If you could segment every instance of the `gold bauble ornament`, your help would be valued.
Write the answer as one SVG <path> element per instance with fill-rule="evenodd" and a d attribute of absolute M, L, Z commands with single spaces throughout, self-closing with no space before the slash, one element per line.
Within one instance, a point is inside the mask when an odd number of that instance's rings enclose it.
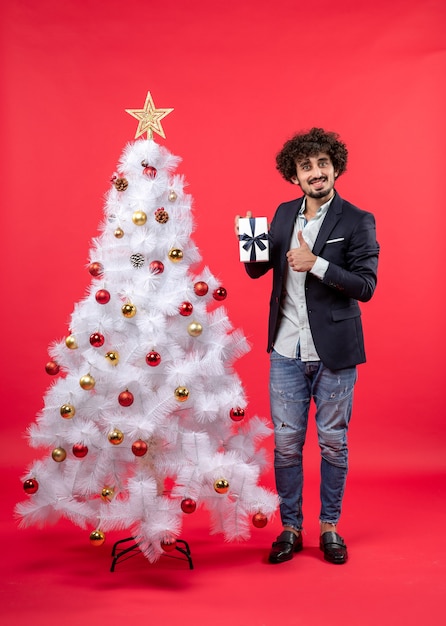
<path fill-rule="evenodd" d="M 169 259 L 174 263 L 179 262 L 183 259 L 183 253 L 181 249 L 176 248 L 172 248 L 169 252 L 168 255 Z"/>
<path fill-rule="evenodd" d="M 168 199 L 170 202 L 174 202 L 177 198 L 177 195 L 175 191 L 173 190 L 172 190 L 169 192 Z"/>
<path fill-rule="evenodd" d="M 76 339 L 74 335 L 70 335 L 66 337 L 65 342 L 65 343 L 68 348 L 73 350 L 78 348 L 78 345 Z"/>
<path fill-rule="evenodd" d="M 122 228 L 119 227 L 115 229 L 114 234 L 115 238 L 121 239 L 124 235 L 124 232 Z"/>
<path fill-rule="evenodd" d="M 75 414 L 76 413 L 75 408 L 73 405 L 67 403 L 67 404 L 62 405 L 60 409 L 60 414 L 63 418 L 67 419 L 71 419 Z"/>
<path fill-rule="evenodd" d="M 97 529 L 93 531 L 92 531 L 90 535 L 90 543 L 95 546 L 102 546 L 105 541 L 105 535 L 101 530 Z"/>
<path fill-rule="evenodd" d="M 95 379 L 89 374 L 82 376 L 79 382 L 80 386 L 85 390 L 90 390 L 94 388 L 95 384 Z"/>
<path fill-rule="evenodd" d="M 119 360 L 119 353 L 115 351 L 110 351 L 106 353 L 105 358 L 114 366 L 116 366 L 118 364 Z"/>
<path fill-rule="evenodd" d="M 113 445 L 119 445 L 123 442 L 124 438 L 124 434 L 119 429 L 115 428 L 108 434 L 108 438 L 109 442 Z"/>
<path fill-rule="evenodd" d="M 201 324 L 199 322 L 193 321 L 188 326 L 187 330 L 190 336 L 195 337 L 199 336 L 202 332 L 203 328 Z"/>
<path fill-rule="evenodd" d="M 188 399 L 189 395 L 189 391 L 186 387 L 180 386 L 175 389 L 175 390 L 174 394 L 176 399 L 180 402 L 184 402 Z"/>
<path fill-rule="evenodd" d="M 147 220 L 147 216 L 145 212 L 141 210 L 140 210 L 133 212 L 132 220 L 134 224 L 140 226 L 145 224 Z"/>
<path fill-rule="evenodd" d="M 103 501 L 107 502 L 111 502 L 114 496 L 114 489 L 111 487 L 107 486 L 103 487 L 103 488 L 101 492 L 101 497 Z"/>
<path fill-rule="evenodd" d="M 133 318 L 136 314 L 137 311 L 136 306 L 130 303 L 127 303 L 122 306 L 121 310 L 124 317 L 129 318 Z"/>
<path fill-rule="evenodd" d="M 222 494 L 226 494 L 229 489 L 229 483 L 226 479 L 222 478 L 218 479 L 214 482 L 214 489 L 217 493 Z"/>
<path fill-rule="evenodd" d="M 66 450 L 60 447 L 56 447 L 52 452 L 52 457 L 54 461 L 59 462 L 63 462 L 65 459 L 67 455 Z"/>

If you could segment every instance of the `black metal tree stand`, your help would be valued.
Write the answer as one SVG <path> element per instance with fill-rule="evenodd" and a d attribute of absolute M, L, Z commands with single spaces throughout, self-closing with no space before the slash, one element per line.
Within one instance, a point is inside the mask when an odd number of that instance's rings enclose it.
<path fill-rule="evenodd" d="M 117 541 L 114 545 L 112 551 L 112 563 L 110 571 L 114 572 L 117 564 L 126 560 L 140 553 L 139 544 L 134 537 L 130 537 Z M 189 546 L 187 542 L 178 538 L 172 553 L 166 552 L 162 555 L 167 557 L 185 560 L 189 563 L 189 569 L 194 569 Z M 175 556 L 173 552 L 179 552 L 182 556 Z M 130 544 L 126 548 L 121 544 Z"/>

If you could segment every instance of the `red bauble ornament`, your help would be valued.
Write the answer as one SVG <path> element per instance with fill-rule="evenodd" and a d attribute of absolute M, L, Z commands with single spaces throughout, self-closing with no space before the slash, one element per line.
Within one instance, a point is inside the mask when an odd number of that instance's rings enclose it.
<path fill-rule="evenodd" d="M 93 262 L 89 265 L 88 269 L 89 273 L 94 277 L 98 277 L 102 276 L 103 272 L 103 265 L 99 262 Z"/>
<path fill-rule="evenodd" d="M 177 543 L 175 539 L 174 538 L 170 538 L 162 541 L 161 544 L 162 549 L 166 552 L 170 552 L 176 549 Z"/>
<path fill-rule="evenodd" d="M 252 517 L 252 521 L 253 525 L 257 528 L 263 528 L 267 525 L 268 521 L 268 520 L 267 516 L 260 512 L 258 512 Z"/>
<path fill-rule="evenodd" d="M 157 260 L 150 262 L 149 267 L 150 271 L 155 274 L 160 274 L 164 272 L 164 265 L 161 261 Z"/>
<path fill-rule="evenodd" d="M 155 167 L 151 166 L 145 166 L 143 170 L 143 174 L 153 179 L 155 178 L 157 174 L 157 170 Z"/>
<path fill-rule="evenodd" d="M 161 361 L 161 357 L 159 353 L 155 351 L 150 351 L 146 356 L 146 363 L 150 366 L 154 367 L 159 365 Z"/>
<path fill-rule="evenodd" d="M 137 457 L 141 457 L 145 455 L 147 451 L 148 447 L 146 442 L 142 440 L 138 440 L 134 442 L 132 446 L 132 450 L 133 454 Z"/>
<path fill-rule="evenodd" d="M 50 361 L 46 364 L 45 369 L 48 374 L 53 376 L 58 374 L 60 370 L 60 368 L 59 364 L 55 361 Z"/>
<path fill-rule="evenodd" d="M 39 485 L 38 481 L 34 478 L 29 479 L 25 480 L 23 486 L 26 493 L 31 495 L 36 493 L 38 491 Z"/>
<path fill-rule="evenodd" d="M 208 287 L 207 283 L 203 281 L 198 281 L 198 282 L 194 284 L 194 291 L 196 295 L 201 296 L 205 296 L 207 293 L 209 288 Z"/>
<path fill-rule="evenodd" d="M 218 301 L 220 301 L 224 300 L 227 296 L 227 292 L 225 288 L 223 287 L 219 287 L 213 291 L 213 298 Z"/>
<path fill-rule="evenodd" d="M 245 413 L 244 409 L 238 407 L 236 408 L 232 408 L 230 411 L 230 416 L 233 421 L 237 422 L 243 420 Z"/>
<path fill-rule="evenodd" d="M 111 297 L 109 292 L 104 289 L 102 289 L 97 292 L 96 291 L 95 297 L 96 301 L 100 304 L 105 304 L 109 302 Z"/>
<path fill-rule="evenodd" d="M 88 453 L 88 448 L 85 444 L 77 443 L 79 444 L 74 444 L 72 448 L 73 455 L 77 458 L 84 458 Z"/>
<path fill-rule="evenodd" d="M 124 407 L 127 407 L 132 405 L 134 401 L 134 397 L 132 393 L 127 390 L 125 390 L 119 394 L 118 399 L 119 404 Z"/>
<path fill-rule="evenodd" d="M 90 344 L 94 347 L 99 347 L 103 346 L 105 340 L 103 335 L 100 333 L 93 333 L 90 337 L 89 342 L 90 340 Z"/>
<path fill-rule="evenodd" d="M 181 508 L 184 513 L 188 514 L 192 514 L 196 509 L 197 505 L 195 501 L 190 498 L 186 498 L 182 500 L 181 504 Z"/>
<path fill-rule="evenodd" d="M 180 315 L 185 316 L 190 316 L 192 313 L 193 309 L 193 305 L 189 302 L 185 301 L 186 302 L 181 303 L 179 307 L 179 311 Z"/>

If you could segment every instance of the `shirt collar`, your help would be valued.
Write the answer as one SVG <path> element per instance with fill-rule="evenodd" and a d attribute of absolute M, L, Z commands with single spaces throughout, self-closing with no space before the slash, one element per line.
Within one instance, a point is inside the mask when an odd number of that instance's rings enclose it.
<path fill-rule="evenodd" d="M 333 195 L 327 202 L 320 206 L 316 214 L 315 218 L 319 218 L 325 215 L 336 194 L 336 191 Z M 306 197 L 304 197 L 301 207 L 299 211 L 299 217 L 304 217 L 304 213 L 306 208 Z"/>

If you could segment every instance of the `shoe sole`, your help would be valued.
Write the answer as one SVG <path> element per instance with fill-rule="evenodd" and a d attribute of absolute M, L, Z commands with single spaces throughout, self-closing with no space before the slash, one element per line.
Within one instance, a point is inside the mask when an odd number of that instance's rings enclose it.
<path fill-rule="evenodd" d="M 323 548 L 324 547 L 320 547 L 321 552 L 322 551 L 324 555 L 324 559 L 328 562 L 334 564 L 344 564 L 347 562 L 348 558 L 348 554 L 346 554 L 337 559 L 335 557 L 331 557 L 327 554 Z"/>

